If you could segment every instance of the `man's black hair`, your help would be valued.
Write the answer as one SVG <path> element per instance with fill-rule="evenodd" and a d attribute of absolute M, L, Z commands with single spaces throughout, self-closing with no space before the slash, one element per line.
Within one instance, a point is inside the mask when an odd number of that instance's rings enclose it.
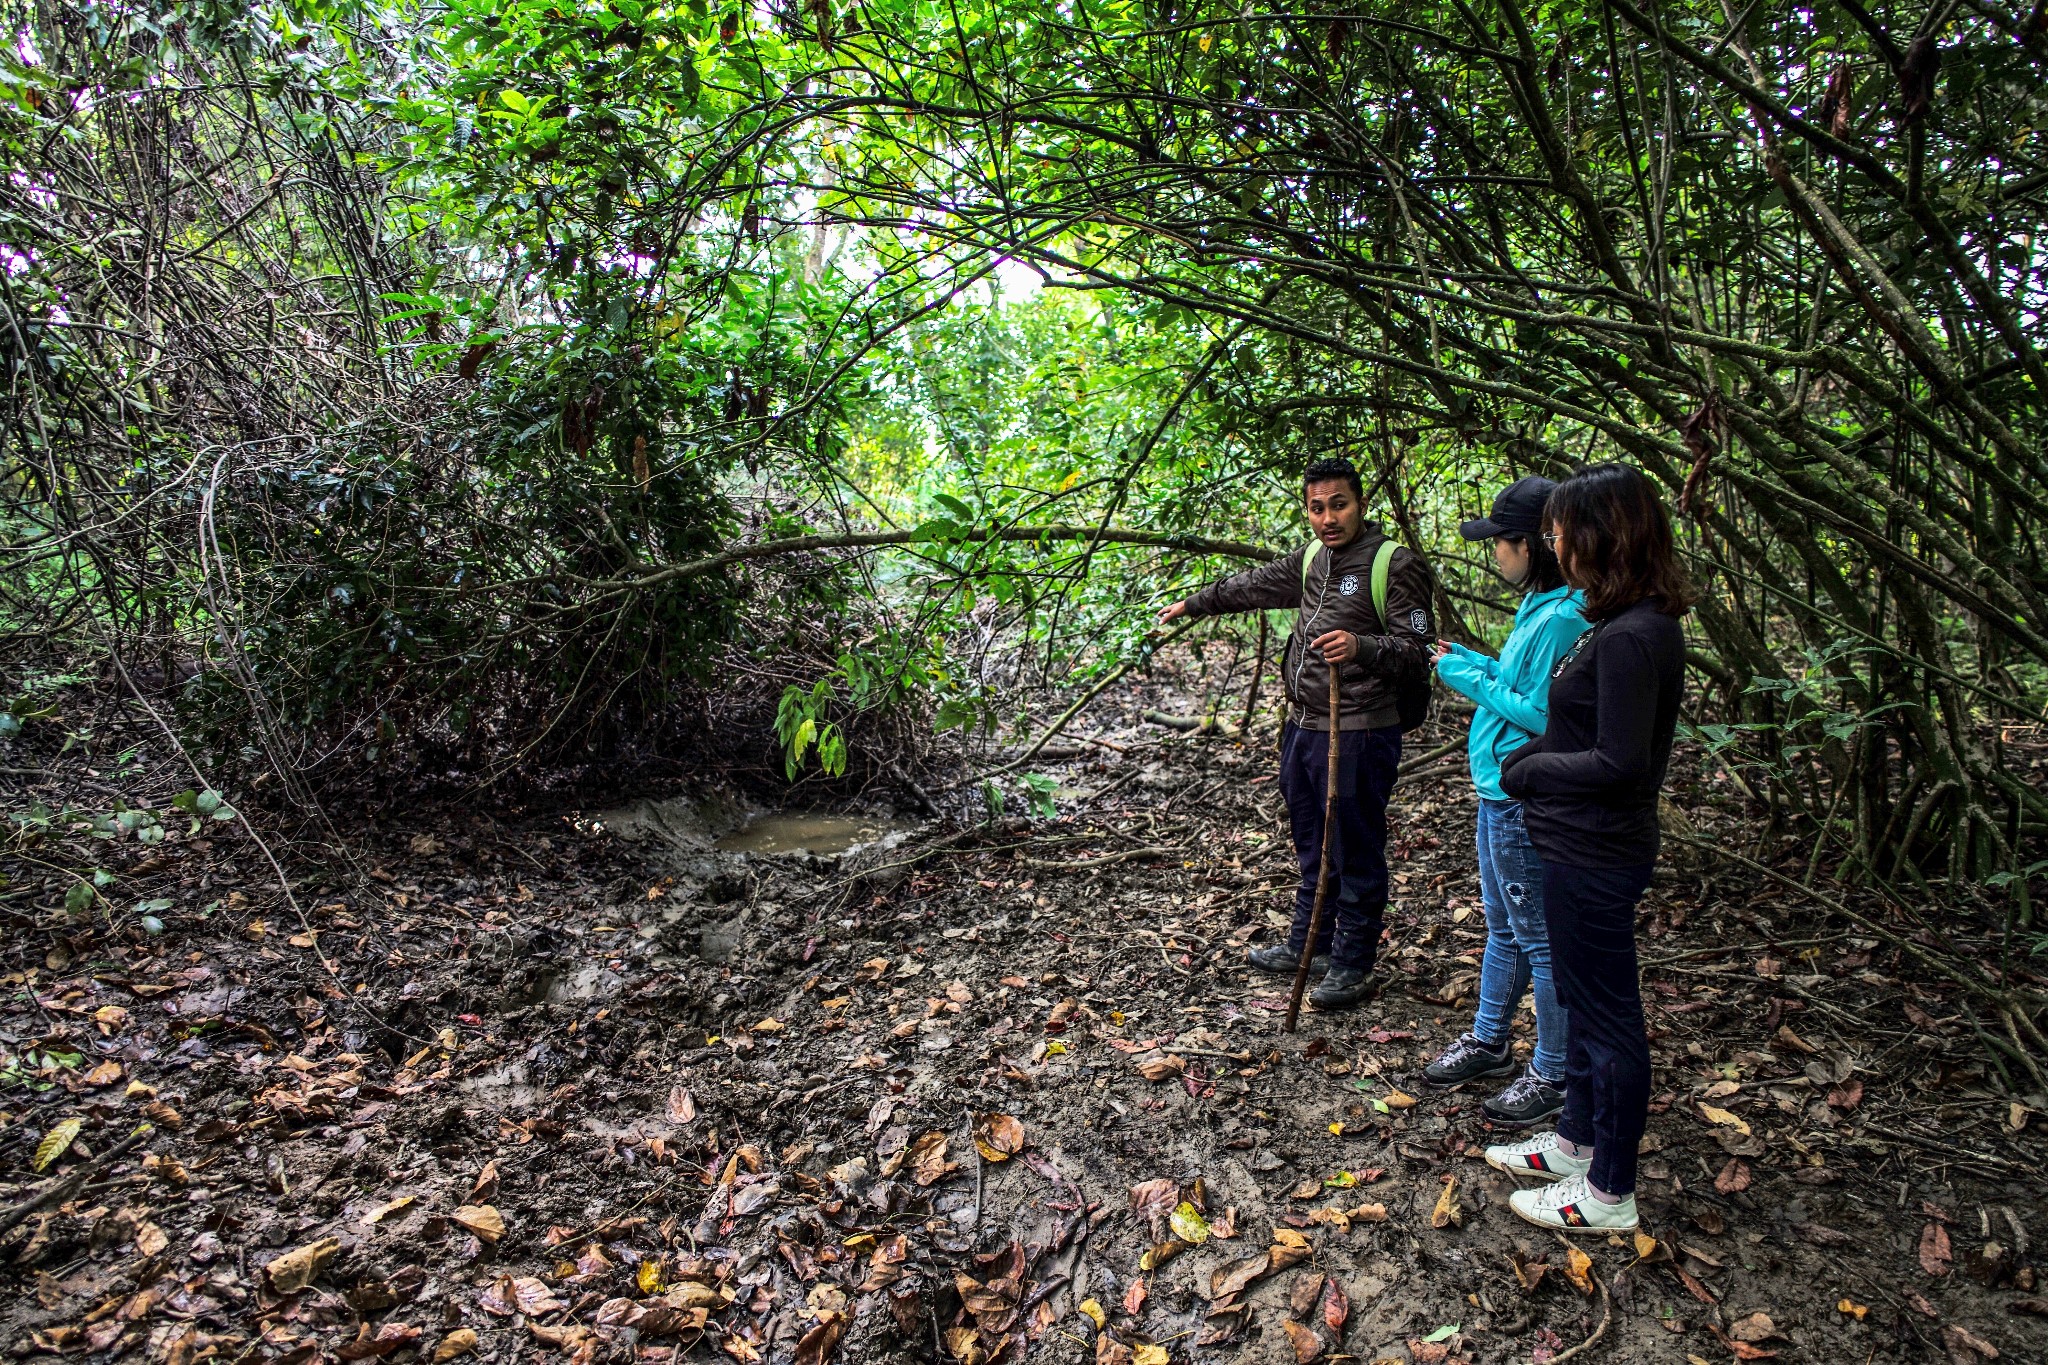
<path fill-rule="evenodd" d="M 1341 457 L 1327 457 L 1311 463 L 1303 473 L 1304 491 L 1313 484 L 1341 480 L 1348 484 L 1355 498 L 1363 502 L 1362 480 L 1357 468 L 1349 459 Z"/>

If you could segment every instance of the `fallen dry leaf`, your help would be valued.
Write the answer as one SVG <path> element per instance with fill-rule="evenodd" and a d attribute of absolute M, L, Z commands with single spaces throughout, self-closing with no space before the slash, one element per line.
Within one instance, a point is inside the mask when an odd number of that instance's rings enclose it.
<path fill-rule="evenodd" d="M 1852 1079 L 1844 1084 L 1832 1087 L 1825 1098 L 1830 1107 L 1845 1111 L 1852 1110 L 1861 1102 L 1864 1092 L 1862 1080 Z"/>
<path fill-rule="evenodd" d="M 1092 1298 L 1082 1299 L 1078 1306 L 1078 1311 L 1092 1322 L 1098 1331 L 1106 1329 L 1107 1316 L 1099 1302 Z"/>
<path fill-rule="evenodd" d="M 411 1206 L 417 1201 L 414 1196 L 406 1195 L 390 1201 L 371 1210 L 362 1216 L 361 1222 L 366 1225 L 374 1226 L 390 1215 Z"/>
<path fill-rule="evenodd" d="M 697 1112 L 694 1100 L 688 1089 L 679 1086 L 670 1090 L 665 1107 L 666 1116 L 671 1123 L 681 1126 L 694 1122 Z"/>
<path fill-rule="evenodd" d="M 1025 1143 L 1025 1131 L 1021 1122 L 1013 1116 L 1005 1114 L 987 1114 L 974 1124 L 972 1132 L 975 1147 L 984 1160 L 995 1162 L 1006 1161 L 1023 1150 Z"/>
<path fill-rule="evenodd" d="M 921 1134 L 907 1147 L 905 1164 L 911 1169 L 914 1182 L 920 1186 L 929 1186 L 957 1168 L 957 1164 L 947 1161 L 948 1140 L 944 1134 L 936 1131 Z"/>
<path fill-rule="evenodd" d="M 479 1344 L 478 1334 L 470 1328 L 460 1327 L 448 1332 L 436 1347 L 432 1357 L 434 1365 L 442 1365 L 446 1362 L 474 1352 Z"/>
<path fill-rule="evenodd" d="M 1430 1222 L 1432 1227 L 1439 1230 L 1462 1224 L 1463 1212 L 1456 1196 L 1457 1177 L 1453 1176 L 1446 1179 L 1443 1189 L 1431 1213 Z"/>
<path fill-rule="evenodd" d="M 307 1287 L 339 1249 L 340 1243 L 335 1238 L 324 1238 L 286 1252 L 267 1263 L 264 1268 L 274 1290 L 280 1294 L 295 1293 Z"/>
<path fill-rule="evenodd" d="M 1723 1195 L 1737 1193 L 1749 1188 L 1752 1178 L 1750 1166 L 1738 1159 L 1731 1158 L 1717 1175 L 1714 1184 L 1716 1190 Z"/>
<path fill-rule="evenodd" d="M 1944 1343 L 1949 1346 L 1952 1356 L 1960 1355 L 1963 1350 L 1968 1350 L 1988 1360 L 1996 1360 L 2002 1356 L 1999 1348 L 1962 1326 L 1952 1324 L 1943 1326 Z"/>
<path fill-rule="evenodd" d="M 1779 1334 L 1775 1322 L 1767 1313 L 1758 1311 L 1736 1321 L 1727 1328 L 1728 1335 L 1735 1341 L 1753 1343 L 1762 1341 Z"/>
<path fill-rule="evenodd" d="M 1349 1311 L 1348 1297 L 1335 1276 L 1328 1280 L 1322 1297 L 1321 1312 L 1324 1323 L 1336 1339 L 1341 1342 Z"/>
<path fill-rule="evenodd" d="M 1298 1278 L 1288 1297 L 1289 1314 L 1296 1319 L 1306 1319 L 1315 1307 L 1327 1277 L 1319 1272 L 1311 1272 Z"/>
<path fill-rule="evenodd" d="M 138 1252 L 147 1257 L 154 1257 L 161 1254 L 169 1246 L 169 1238 L 162 1228 L 153 1222 L 145 1222 L 136 1228 L 135 1242 Z"/>
<path fill-rule="evenodd" d="M 1510 1266 L 1517 1283 L 1525 1294 L 1532 1293 L 1540 1286 L 1544 1275 L 1550 1268 L 1544 1260 L 1527 1257 L 1518 1250 L 1510 1253 Z"/>
<path fill-rule="evenodd" d="M 1305 1365 L 1319 1356 L 1323 1350 L 1323 1344 L 1319 1336 L 1310 1328 L 1290 1319 L 1284 1319 L 1281 1324 L 1290 1344 L 1297 1365 Z"/>
<path fill-rule="evenodd" d="M 1143 1276 L 1138 1276 L 1133 1279 L 1122 1301 L 1122 1309 L 1125 1314 L 1135 1317 L 1141 1313 L 1148 1294 L 1147 1283 Z"/>
<path fill-rule="evenodd" d="M 1562 1269 L 1569 1282 L 1584 1295 L 1591 1295 L 1596 1291 L 1592 1275 L 1593 1263 L 1587 1254 L 1576 1247 L 1569 1247 L 1567 1251 L 1567 1260 Z"/>
<path fill-rule="evenodd" d="M 1192 1245 L 1200 1245 L 1206 1242 L 1211 1234 L 1209 1225 L 1192 1203 L 1181 1201 L 1169 1216 L 1169 1223 L 1176 1239 Z"/>
<path fill-rule="evenodd" d="M 504 1234 L 506 1226 L 501 1214 L 494 1206 L 486 1204 L 480 1205 L 465 1204 L 457 1208 L 450 1217 L 454 1222 L 467 1229 L 486 1244 L 495 1244 Z"/>
<path fill-rule="evenodd" d="M 1131 1349 L 1131 1365 L 1169 1365 L 1170 1353 L 1165 1346 L 1150 1342 L 1135 1344 Z"/>
<path fill-rule="evenodd" d="M 1382 1102 L 1391 1110 L 1404 1110 L 1414 1107 L 1418 1102 L 1417 1098 L 1399 1090 L 1391 1090 Z"/>
<path fill-rule="evenodd" d="M 794 1355 L 795 1365 L 823 1365 L 833 1357 L 846 1330 L 846 1316 L 839 1312 L 822 1314 L 817 1323 L 798 1340 Z"/>
<path fill-rule="evenodd" d="M 1837 1311 L 1853 1317 L 1859 1321 L 1864 1320 L 1870 1310 L 1867 1305 L 1860 1304 L 1847 1297 L 1842 1297 L 1837 1304 Z"/>
<path fill-rule="evenodd" d="M 1697 1109 L 1701 1117 L 1713 1125 L 1731 1127 L 1745 1137 L 1751 1135 L 1751 1128 L 1741 1117 L 1728 1110 L 1707 1104 L 1700 1104 Z"/>
<path fill-rule="evenodd" d="M 1929 1276 L 1940 1276 L 1948 1274 L 1952 1267 L 1952 1250 L 1949 1235 L 1938 1220 L 1931 1220 L 1925 1225 L 1918 1244 L 1918 1260 L 1923 1269 Z"/>
<path fill-rule="evenodd" d="M 1384 1203 L 1365 1203 L 1346 1211 L 1346 1216 L 1353 1222 L 1385 1222 L 1388 1217 L 1388 1212 Z"/>
<path fill-rule="evenodd" d="M 1185 1072 L 1186 1062 L 1184 1058 L 1156 1051 L 1136 1060 L 1137 1071 L 1149 1082 L 1163 1082 Z"/>

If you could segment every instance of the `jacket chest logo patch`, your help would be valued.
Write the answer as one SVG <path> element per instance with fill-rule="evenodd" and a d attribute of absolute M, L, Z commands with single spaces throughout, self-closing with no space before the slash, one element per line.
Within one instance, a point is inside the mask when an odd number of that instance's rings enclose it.
<path fill-rule="evenodd" d="M 1347 597 L 1356 594 L 1359 586 L 1358 577 L 1354 574 L 1346 574 L 1339 583 L 1339 593 Z"/>
<path fill-rule="evenodd" d="M 1419 635 L 1428 635 L 1429 619 L 1427 613 L 1421 608 L 1412 609 L 1409 615 L 1409 622 L 1413 631 Z"/>

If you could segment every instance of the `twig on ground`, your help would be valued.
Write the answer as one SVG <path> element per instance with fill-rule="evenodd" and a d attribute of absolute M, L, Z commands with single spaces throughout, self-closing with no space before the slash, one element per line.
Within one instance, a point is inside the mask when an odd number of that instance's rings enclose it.
<path fill-rule="evenodd" d="M 82 1164 L 76 1170 L 51 1180 L 0 1216 L 0 1239 L 4 1237 L 29 1216 L 53 1200 L 62 1198 L 82 1185 L 101 1169 L 125 1155 L 155 1131 L 154 1125 L 145 1122 L 120 1141 Z"/>
<path fill-rule="evenodd" d="M 1603 1338 L 1611 1323 L 1612 1311 L 1611 1297 L 1605 1281 L 1596 1273 L 1590 1276 L 1600 1296 L 1602 1313 L 1600 1320 L 1591 1333 L 1585 1340 L 1551 1357 L 1551 1365 L 1559 1365 L 1587 1351 Z M 1571 1244 L 1562 1234 L 1558 1234 L 1558 1239 L 1569 1251 Z"/>

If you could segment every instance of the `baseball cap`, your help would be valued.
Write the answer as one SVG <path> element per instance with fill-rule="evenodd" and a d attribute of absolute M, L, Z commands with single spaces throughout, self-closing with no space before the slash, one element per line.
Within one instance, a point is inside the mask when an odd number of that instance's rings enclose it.
<path fill-rule="evenodd" d="M 1500 492 L 1494 500 L 1489 516 L 1465 522 L 1461 525 L 1461 535 L 1468 540 L 1479 540 L 1504 535 L 1527 538 L 1536 536 L 1540 532 L 1544 507 L 1556 485 L 1552 480 L 1532 475 L 1518 481 Z"/>

